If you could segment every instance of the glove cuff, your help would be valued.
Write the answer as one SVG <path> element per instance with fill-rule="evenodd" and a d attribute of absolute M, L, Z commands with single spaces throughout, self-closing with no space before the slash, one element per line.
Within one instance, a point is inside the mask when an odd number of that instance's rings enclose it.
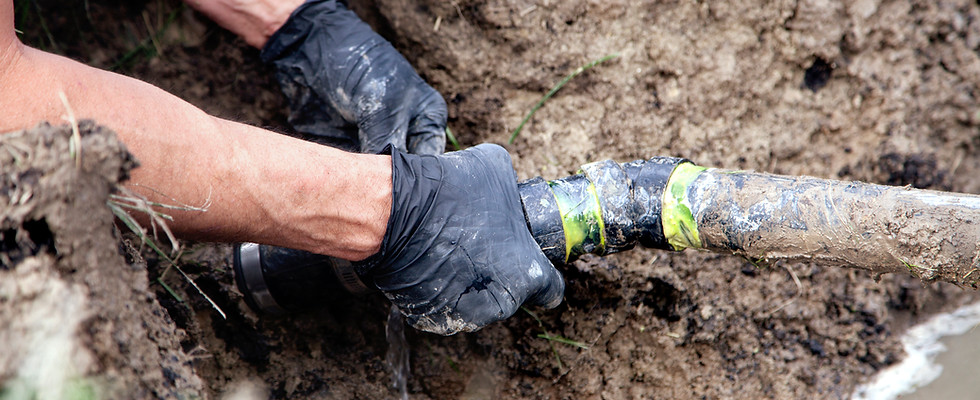
<path fill-rule="evenodd" d="M 392 205 L 379 252 L 359 262 L 354 263 L 355 272 L 363 279 L 369 276 L 371 271 L 380 265 L 385 265 L 392 255 L 397 253 L 404 245 L 405 239 L 411 236 L 412 231 L 405 234 L 401 228 L 412 225 L 410 221 L 418 220 L 420 213 L 426 212 L 432 204 L 435 197 L 439 190 L 428 187 L 420 187 L 420 176 L 425 175 L 428 181 L 434 183 L 441 183 L 441 170 L 435 156 L 423 156 L 407 153 L 388 143 L 379 154 L 390 155 L 391 159 L 392 179 Z"/>

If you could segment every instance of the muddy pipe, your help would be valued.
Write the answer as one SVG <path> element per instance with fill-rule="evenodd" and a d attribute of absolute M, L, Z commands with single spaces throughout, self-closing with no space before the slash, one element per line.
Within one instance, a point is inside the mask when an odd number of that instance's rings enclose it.
<path fill-rule="evenodd" d="M 939 280 L 976 288 L 980 279 L 980 196 L 851 182 L 699 167 L 687 160 L 667 156 L 626 163 L 603 161 L 584 165 L 578 174 L 551 181 L 536 177 L 518 184 L 528 228 L 547 257 L 556 264 L 568 263 L 585 254 L 607 255 L 637 246 L 676 251 L 692 248 L 741 255 L 756 263 L 783 260 L 808 260 L 827 265 L 860 268 L 876 273 L 907 272 L 925 281 Z M 236 246 L 234 257 L 235 277 L 250 307 L 265 312 L 280 313 L 322 304 L 333 292 L 369 292 L 348 261 L 300 251 L 247 243 Z"/>

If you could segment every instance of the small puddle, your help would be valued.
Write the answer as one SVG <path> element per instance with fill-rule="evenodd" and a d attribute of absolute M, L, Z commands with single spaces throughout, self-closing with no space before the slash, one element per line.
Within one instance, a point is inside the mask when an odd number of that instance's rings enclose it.
<path fill-rule="evenodd" d="M 906 356 L 901 362 L 881 371 L 868 382 L 857 387 L 851 400 L 887 400 L 898 399 L 909 400 L 947 398 L 965 399 L 978 398 L 974 378 L 980 374 L 980 329 L 980 302 L 958 308 L 952 312 L 937 315 L 925 322 L 909 329 L 901 338 Z"/>
<path fill-rule="evenodd" d="M 960 399 L 976 399 L 980 397 L 976 387 L 976 377 L 980 375 L 980 328 L 975 328 L 962 335 L 954 336 L 944 339 L 943 344 L 950 349 L 940 354 L 936 359 L 936 363 L 943 367 L 941 375 L 935 380 L 907 396 L 900 396 L 904 400 Z"/>
<path fill-rule="evenodd" d="M 478 367 L 470 378 L 462 394 L 460 395 L 459 400 L 494 400 L 499 398 L 497 393 L 498 391 L 497 376 L 498 370 L 497 366 L 490 361 L 485 361 Z"/>
<path fill-rule="evenodd" d="M 392 305 L 390 309 L 386 324 L 386 337 L 388 344 L 388 348 L 386 356 L 386 362 L 392 374 L 392 386 L 399 394 L 401 400 L 408 400 L 407 382 L 410 371 L 410 362 L 409 364 L 410 350 L 405 335 L 405 325 L 404 318 L 396 306 Z"/>

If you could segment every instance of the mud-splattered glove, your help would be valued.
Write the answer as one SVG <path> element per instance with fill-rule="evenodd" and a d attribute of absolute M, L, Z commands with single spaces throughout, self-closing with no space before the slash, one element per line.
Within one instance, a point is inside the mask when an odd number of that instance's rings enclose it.
<path fill-rule="evenodd" d="M 522 303 L 554 307 L 562 301 L 564 280 L 542 252 L 527 228 L 516 184 L 516 177 L 507 152 L 500 146 L 485 144 L 462 151 L 436 156 L 419 156 L 392 150 L 393 182 L 393 203 L 387 230 L 379 253 L 359 264 L 357 273 L 369 284 L 373 282 L 402 311 L 410 325 L 421 330 L 445 335 L 474 330 L 512 315 Z"/>
<path fill-rule="evenodd" d="M 275 67 L 277 79 L 290 105 L 289 123 L 299 132 L 320 136 L 317 141 L 347 150 L 368 153 L 378 153 L 389 143 L 398 149 L 420 154 L 439 154 L 445 150 L 446 105 L 441 95 L 422 80 L 408 62 L 392 46 L 340 2 L 333 0 L 307 1 L 295 10 L 288 21 L 269 39 L 262 51 L 261 58 Z"/>

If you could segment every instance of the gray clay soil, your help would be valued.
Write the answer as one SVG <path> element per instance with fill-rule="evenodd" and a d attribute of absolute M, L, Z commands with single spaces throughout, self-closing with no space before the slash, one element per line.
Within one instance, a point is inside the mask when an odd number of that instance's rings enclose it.
<path fill-rule="evenodd" d="M 582 64 L 614 52 L 620 56 L 576 78 L 541 109 L 510 149 L 520 178 L 564 176 L 586 162 L 608 159 L 625 161 L 659 155 L 686 157 L 702 165 L 980 193 L 980 106 L 980 5 L 969 1 L 834 1 L 830 0 L 713 2 L 675 1 L 443 1 L 367 0 L 354 7 L 397 47 L 449 102 L 450 126 L 465 146 L 487 141 L 502 143 L 536 101 L 557 81 Z M 977 293 L 947 284 L 926 284 L 906 275 L 875 276 L 853 269 L 797 263 L 757 265 L 738 257 L 690 251 L 674 253 L 641 249 L 604 258 L 589 257 L 563 268 L 568 283 L 565 302 L 555 310 L 534 310 L 541 324 L 525 312 L 473 334 L 441 337 L 410 331 L 411 374 L 408 383 L 411 398 L 691 399 L 756 398 L 847 398 L 856 384 L 903 357 L 897 337 L 910 323 L 977 299 Z M 388 307 L 380 296 L 341 298 L 320 308 L 284 319 L 256 315 L 245 307 L 231 277 L 228 245 L 189 244 L 180 264 L 229 316 L 224 319 L 172 271 L 161 279 L 181 295 L 182 303 L 155 281 L 167 267 L 156 258 L 120 257 L 109 214 L 102 210 L 72 224 L 49 224 L 54 251 L 8 250 L 35 254 L 0 271 L 0 337 L 16 337 L 34 314 L 20 312 L 45 298 L 10 297 L 9 286 L 51 279 L 82 301 L 74 345 L 96 362 L 80 372 L 94 388 L 126 386 L 129 397 L 219 397 L 254 382 L 274 398 L 394 398 L 385 364 L 384 318 Z M 214 114 L 289 133 L 281 97 L 254 50 L 175 1 L 18 1 L 18 26 L 26 43 L 146 80 Z M 15 382 L 17 358 L 2 351 L 0 380 Z M 4 197 L 24 178 L 4 163 Z M 545 331 L 587 344 L 584 349 L 538 338 Z M 25 229 L 4 207 L 4 231 Z M 91 241 L 92 245 L 63 252 L 60 242 Z M 114 295 L 131 306 L 99 300 Z M 154 43 L 147 31 L 162 32 Z"/>

